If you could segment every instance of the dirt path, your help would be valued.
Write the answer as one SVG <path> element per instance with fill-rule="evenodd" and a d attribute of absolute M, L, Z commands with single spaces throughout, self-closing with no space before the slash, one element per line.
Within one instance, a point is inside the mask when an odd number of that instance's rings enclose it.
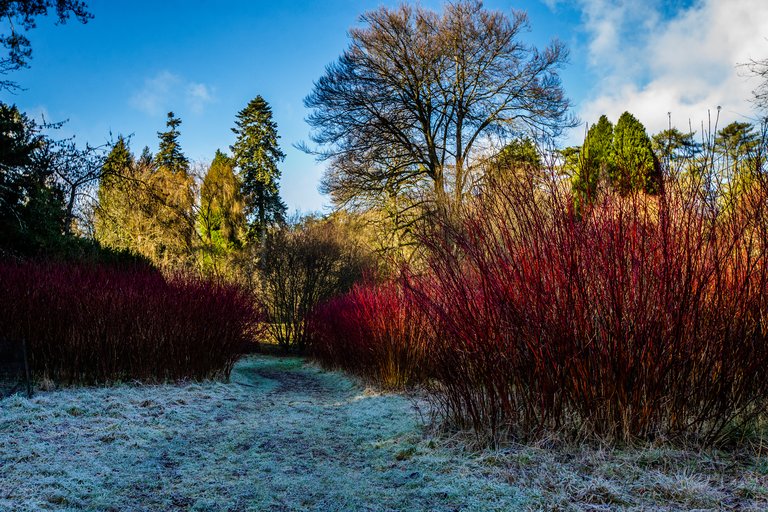
<path fill-rule="evenodd" d="M 406 397 L 366 392 L 342 375 L 308 366 L 298 359 L 251 357 L 235 365 L 230 384 L 215 383 L 80 389 L 40 394 L 31 400 L 16 397 L 0 402 L 0 510 L 101 510 L 124 511 L 190 510 L 221 511 L 268 510 L 510 510 L 522 506 L 523 494 L 475 458 L 460 458 L 458 452 L 439 448 L 423 435 L 420 417 Z"/>

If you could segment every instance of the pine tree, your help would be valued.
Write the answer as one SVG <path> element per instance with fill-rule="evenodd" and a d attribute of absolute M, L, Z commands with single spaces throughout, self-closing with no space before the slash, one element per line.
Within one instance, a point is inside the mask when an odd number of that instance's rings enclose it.
<path fill-rule="evenodd" d="M 644 127 L 630 112 L 624 112 L 620 117 L 613 132 L 613 167 L 610 171 L 608 177 L 614 188 L 621 194 L 642 190 L 648 193 L 656 193 L 660 191 L 661 183 L 661 173 L 660 166 L 652 150 L 652 145 Z"/>
<path fill-rule="evenodd" d="M 278 165 L 285 157 L 278 144 L 277 125 L 272 119 L 272 112 L 270 106 L 261 96 L 257 96 L 242 110 L 237 115 L 236 126 L 233 130 L 237 137 L 236 142 L 231 148 L 236 166 L 238 167 L 249 218 L 249 238 L 262 241 L 266 226 L 283 220 L 286 208 L 279 195 L 279 185 L 280 173 Z"/>

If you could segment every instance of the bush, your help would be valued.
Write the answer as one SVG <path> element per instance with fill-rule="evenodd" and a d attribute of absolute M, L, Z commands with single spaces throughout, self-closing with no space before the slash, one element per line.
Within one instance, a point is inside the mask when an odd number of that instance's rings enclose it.
<path fill-rule="evenodd" d="M 424 382 L 428 376 L 427 355 L 428 343 L 432 337 L 428 320 L 416 306 L 411 295 L 398 282 L 379 285 L 357 285 L 348 293 L 333 299 L 317 308 L 310 319 L 311 354 L 324 365 L 343 369 L 372 380 L 386 388 L 399 388 Z"/>
<path fill-rule="evenodd" d="M 436 396 L 443 416 L 461 425 L 489 432 L 495 438 L 505 432 L 524 438 L 551 431 L 623 442 L 639 439 L 687 439 L 707 444 L 725 442 L 736 429 L 750 428 L 768 405 L 768 216 L 768 189 L 764 178 L 753 182 L 751 190 L 726 208 L 706 198 L 699 187 L 678 176 L 669 176 L 660 195 L 651 197 L 639 192 L 625 197 L 609 192 L 580 214 L 574 211 L 572 194 L 527 178 L 498 186 L 465 212 L 459 222 L 446 223 L 424 239 L 432 256 L 428 266 L 433 277 L 411 285 L 418 305 L 435 320 L 440 335 L 431 344 L 431 370 L 440 383 Z"/>
<path fill-rule="evenodd" d="M 318 304 L 347 291 L 371 269 L 370 260 L 343 225 L 332 219 L 317 219 L 309 218 L 295 226 L 280 226 L 267 233 L 262 250 L 260 276 L 263 301 L 266 305 L 268 320 L 267 331 L 283 350 L 303 351 L 308 342 L 307 318 Z"/>
<path fill-rule="evenodd" d="M 47 378 L 61 384 L 90 384 L 129 380 L 155 381 L 227 377 L 244 343 L 256 333 L 259 314 L 251 297 L 235 287 L 179 275 L 167 278 L 142 266 L 130 267 L 44 262 L 0 263 L 0 333 L 7 338 L 27 340 L 35 378 Z"/>

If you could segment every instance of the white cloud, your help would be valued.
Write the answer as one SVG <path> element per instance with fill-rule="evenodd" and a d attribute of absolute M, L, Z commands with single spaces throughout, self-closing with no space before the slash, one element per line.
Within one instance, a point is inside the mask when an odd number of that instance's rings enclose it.
<path fill-rule="evenodd" d="M 668 125 L 667 113 L 671 112 L 673 124 L 686 129 L 690 118 L 695 129 L 707 120 L 707 111 L 711 110 L 714 119 L 716 106 L 722 106 L 720 126 L 748 115 L 753 111 L 750 101 L 756 83 L 745 76 L 746 72 L 739 64 L 768 56 L 768 2 L 764 0 L 700 0 L 666 17 L 662 15 L 663 0 L 634 1 L 630 0 L 580 0 L 588 39 L 589 62 L 597 76 L 596 87 L 583 104 L 579 116 L 586 122 L 594 123 L 601 114 L 607 114 L 614 122 L 624 110 L 632 111 L 652 133 Z"/>
<path fill-rule="evenodd" d="M 196 113 L 202 112 L 206 105 L 214 101 L 214 91 L 211 87 L 203 83 L 197 83 L 191 82 L 186 87 L 186 95 L 185 99 L 191 110 Z"/>
<path fill-rule="evenodd" d="M 550 10 L 554 12 L 557 10 L 558 4 L 562 3 L 563 0 L 541 0 L 541 2 L 547 6 Z"/>
<path fill-rule="evenodd" d="M 188 81 L 182 77 L 169 71 L 164 70 L 145 80 L 143 86 L 131 98 L 130 102 L 132 106 L 149 115 L 154 116 L 179 108 L 179 100 L 181 99 L 191 112 L 199 114 L 204 110 L 206 106 L 215 100 L 214 88 L 206 84 Z"/>

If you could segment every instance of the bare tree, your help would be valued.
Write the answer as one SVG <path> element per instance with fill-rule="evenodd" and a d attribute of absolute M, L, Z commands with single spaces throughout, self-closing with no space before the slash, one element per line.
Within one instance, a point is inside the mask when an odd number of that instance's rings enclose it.
<path fill-rule="evenodd" d="M 520 41 L 521 33 L 529 27 L 525 12 L 513 11 L 510 16 L 484 9 L 481 1 L 471 0 L 447 4 L 442 13 L 405 5 L 395 9 L 382 8 L 362 15 L 363 27 L 350 30 L 351 45 L 317 82 L 304 104 L 313 110 L 307 120 L 314 129 L 312 139 L 318 146 L 317 155 L 331 163 L 323 185 L 338 204 L 358 196 L 375 197 L 393 189 L 430 190 L 438 204 L 460 203 L 470 187 L 475 154 L 482 142 L 492 135 L 505 140 L 525 132 L 555 136 L 576 121 L 568 114 L 569 103 L 563 92 L 558 71 L 567 59 L 567 49 L 557 40 L 541 51 Z"/>
<path fill-rule="evenodd" d="M 753 60 L 746 64 L 751 74 L 758 78 L 760 82 L 756 89 L 753 91 L 754 101 L 759 110 L 760 110 L 764 113 L 768 113 L 768 58 L 761 60 Z"/>

